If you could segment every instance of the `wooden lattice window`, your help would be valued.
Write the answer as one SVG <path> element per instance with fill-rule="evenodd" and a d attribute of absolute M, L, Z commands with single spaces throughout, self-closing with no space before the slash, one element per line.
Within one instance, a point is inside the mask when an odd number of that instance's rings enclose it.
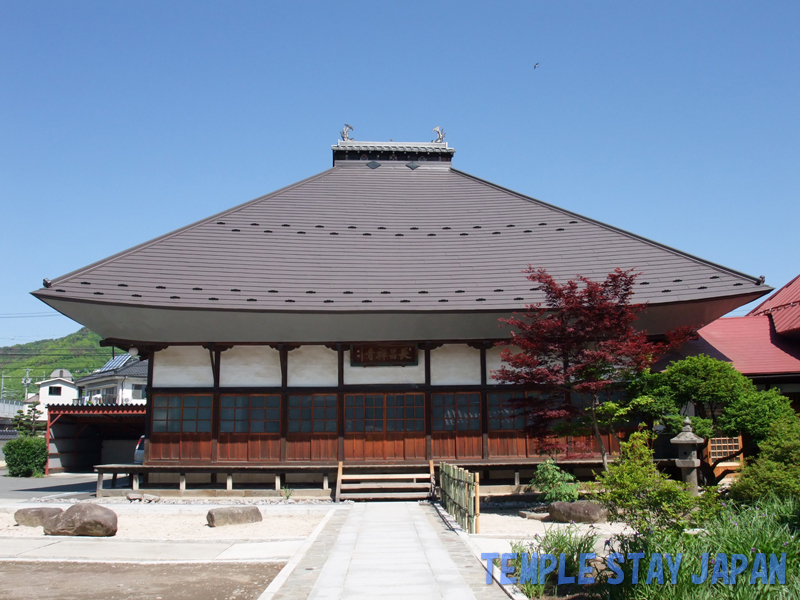
<path fill-rule="evenodd" d="M 527 398 L 539 398 L 538 392 L 503 392 L 501 393 L 490 393 L 488 397 L 488 405 L 489 431 L 505 431 L 523 430 L 526 425 L 526 418 L 523 409 L 512 401 L 512 399 Z"/>
<path fill-rule="evenodd" d="M 319 394 L 317 395 L 293 395 L 288 397 L 288 431 L 292 433 L 305 433 L 318 432 L 337 433 L 337 396 L 329 394 Z"/>
<path fill-rule="evenodd" d="M 730 438 L 728 437 L 715 437 L 710 439 L 709 444 L 709 457 L 712 462 L 726 457 L 736 453 L 741 449 L 741 441 L 739 437 Z M 734 457 L 729 460 L 732 462 L 737 462 L 740 458 Z"/>
<path fill-rule="evenodd" d="M 220 433 L 280 433 L 280 395 L 222 395 L 220 399 Z"/>
<path fill-rule="evenodd" d="M 424 394 L 406 393 L 408 394 L 353 394 L 345 396 L 345 432 L 424 432 L 424 417 L 425 403 Z"/>
<path fill-rule="evenodd" d="M 212 395 L 156 395 L 153 400 L 153 433 L 211 433 L 212 404 Z"/>
<path fill-rule="evenodd" d="M 431 398 L 432 408 L 432 431 L 481 431 L 481 393 L 447 393 L 445 394 L 432 394 Z"/>

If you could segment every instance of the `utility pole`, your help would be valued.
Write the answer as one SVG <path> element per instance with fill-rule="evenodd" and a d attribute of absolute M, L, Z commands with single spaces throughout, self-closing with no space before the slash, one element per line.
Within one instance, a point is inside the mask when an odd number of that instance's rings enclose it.
<path fill-rule="evenodd" d="M 5 387 L 4 385 L 5 381 L 5 377 L 4 370 L 0 375 L 0 401 L 4 400 L 5 398 Z"/>
<path fill-rule="evenodd" d="M 26 369 L 26 376 L 22 379 L 22 383 L 24 386 L 24 396 L 23 401 L 27 403 L 28 395 L 28 387 L 31 382 L 31 377 L 30 379 L 29 373 L 30 369 Z"/>

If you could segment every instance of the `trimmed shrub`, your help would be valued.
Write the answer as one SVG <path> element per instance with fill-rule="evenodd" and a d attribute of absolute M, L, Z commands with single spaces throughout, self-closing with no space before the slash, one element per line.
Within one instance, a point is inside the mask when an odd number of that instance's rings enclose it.
<path fill-rule="evenodd" d="M 48 451 L 45 438 L 24 436 L 7 442 L 3 448 L 9 475 L 13 477 L 27 477 L 40 476 L 44 473 L 48 456 Z"/>

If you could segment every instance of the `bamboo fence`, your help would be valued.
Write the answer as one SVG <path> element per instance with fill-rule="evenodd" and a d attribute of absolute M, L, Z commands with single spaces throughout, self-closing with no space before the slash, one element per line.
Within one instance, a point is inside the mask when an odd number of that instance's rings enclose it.
<path fill-rule="evenodd" d="M 457 523 L 466 531 L 472 534 L 480 532 L 479 474 L 470 472 L 457 466 L 446 463 L 440 463 L 439 481 L 442 503 L 445 510 L 454 517 Z"/>

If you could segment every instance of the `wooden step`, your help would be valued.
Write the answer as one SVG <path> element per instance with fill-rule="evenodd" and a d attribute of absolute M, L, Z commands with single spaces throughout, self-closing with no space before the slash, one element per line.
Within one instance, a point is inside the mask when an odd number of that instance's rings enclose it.
<path fill-rule="evenodd" d="M 430 482 L 424 483 L 387 482 L 383 483 L 378 482 L 374 483 L 363 483 L 342 483 L 340 487 L 342 490 L 351 489 L 410 489 L 429 490 L 431 485 Z"/>
<path fill-rule="evenodd" d="M 423 479 L 430 480 L 430 474 L 426 473 L 406 474 L 402 473 L 380 474 L 371 474 L 367 473 L 359 474 L 343 474 L 341 476 L 341 481 L 348 480 L 395 480 L 418 479 Z"/>
<path fill-rule="evenodd" d="M 375 499 L 429 499 L 430 494 L 426 492 L 376 492 L 374 493 L 340 493 L 340 499 L 364 500 Z"/>

